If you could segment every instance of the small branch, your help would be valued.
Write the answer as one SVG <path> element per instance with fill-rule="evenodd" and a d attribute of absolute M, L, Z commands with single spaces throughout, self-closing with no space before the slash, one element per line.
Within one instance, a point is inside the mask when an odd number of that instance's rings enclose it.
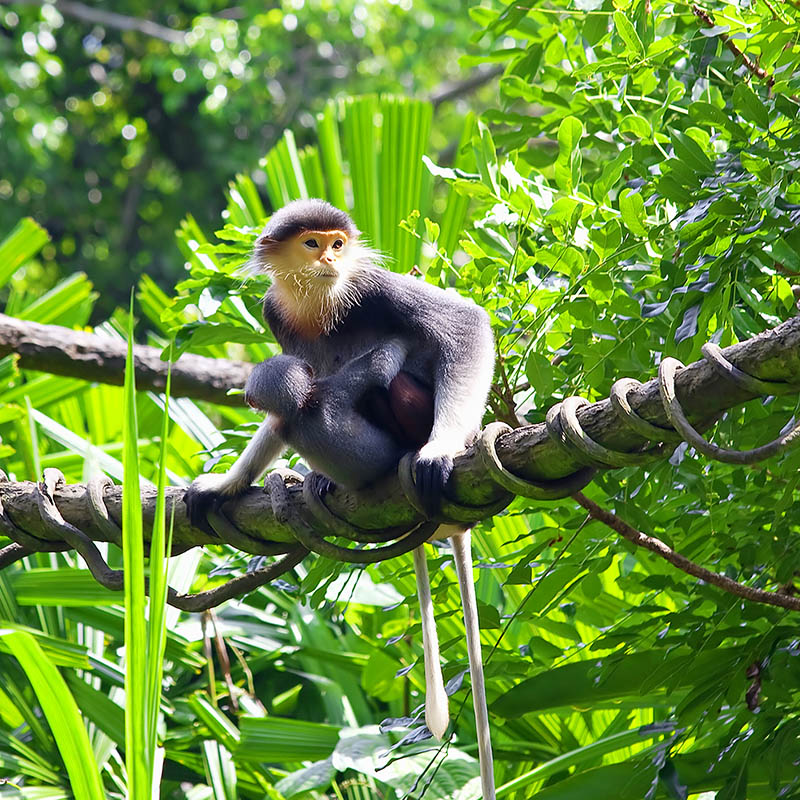
<path fill-rule="evenodd" d="M 766 81 L 768 88 L 772 88 L 775 78 L 740 49 L 726 33 L 719 33 L 719 37 L 734 56 L 741 59 L 746 68 L 754 75 L 761 79 Z M 694 14 L 706 24 L 709 28 L 713 28 L 715 24 L 714 19 L 710 12 L 706 11 L 695 4 L 691 7 Z"/>
<path fill-rule="evenodd" d="M 34 552 L 16 543 L 12 543 L 0 549 L 0 570 L 33 553 Z"/>
<path fill-rule="evenodd" d="M 778 11 L 772 4 L 769 0 L 763 0 L 764 4 L 766 5 L 772 16 L 773 20 L 781 19 L 784 23 L 788 22 Z"/>
<path fill-rule="evenodd" d="M 123 386 L 127 344 L 108 337 L 53 325 L 47 325 L 21 320 L 0 313 L 0 357 L 13 353 L 18 354 L 20 368 Z M 184 354 L 172 366 L 172 395 L 200 399 L 226 405 L 243 406 L 241 395 L 227 395 L 229 389 L 243 387 L 252 368 L 251 363 Z M 169 363 L 161 360 L 159 348 L 136 344 L 134 349 L 137 389 L 160 392 L 164 390 Z"/>
<path fill-rule="evenodd" d="M 72 0 L 55 0 L 53 4 L 57 10 L 63 14 L 85 22 L 125 31 L 133 31 L 174 44 L 181 44 L 185 42 L 186 32 L 173 29 L 145 19 L 136 18 L 97 8 Z M 41 6 L 46 3 L 42 0 L 0 0 L 0 5 L 18 5 Z"/>
<path fill-rule="evenodd" d="M 502 74 L 504 70 L 504 66 L 494 66 L 475 70 L 468 78 L 458 82 L 445 82 L 434 88 L 430 94 L 429 99 L 435 108 L 445 102 L 453 100 L 464 95 L 468 94 Z"/>
<path fill-rule="evenodd" d="M 661 540 L 647 535 L 635 529 L 616 515 L 602 508 L 584 495 L 579 492 L 572 496 L 593 518 L 601 522 L 635 545 L 651 551 L 682 571 L 746 600 L 767 604 L 800 612 L 800 599 L 787 594 L 762 590 L 739 583 L 730 578 L 700 566 L 674 550 Z"/>

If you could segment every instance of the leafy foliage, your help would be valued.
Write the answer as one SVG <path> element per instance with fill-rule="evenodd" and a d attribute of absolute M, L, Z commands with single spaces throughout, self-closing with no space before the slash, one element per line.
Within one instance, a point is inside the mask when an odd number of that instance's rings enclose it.
<path fill-rule="evenodd" d="M 324 104 L 303 149 L 288 132 L 265 157 L 261 174 L 237 177 L 229 187 L 223 227 L 212 239 L 193 215 L 183 221 L 177 239 L 189 273 L 172 299 L 146 277 L 139 283 L 139 304 L 157 342 L 208 354 L 264 358 L 276 350 L 259 320 L 264 277 L 243 281 L 239 270 L 269 207 L 296 196 L 323 195 L 352 210 L 361 228 L 394 258 L 390 269 L 419 268 L 425 279 L 472 297 L 492 314 L 500 359 L 488 417 L 541 421 L 548 406 L 572 393 L 598 400 L 619 376 L 650 377 L 663 354 L 694 361 L 706 339 L 729 345 L 795 314 L 794 280 L 800 272 L 800 185 L 797 178 L 800 12 L 794 3 L 704 6 L 581 0 L 572 8 L 484 2 L 471 8 L 473 41 L 463 64 L 502 64 L 498 104 L 457 126 L 434 119 L 424 104 L 374 95 Z M 798 640 L 790 612 L 745 602 L 677 572 L 655 556 L 619 543 L 569 502 L 533 505 L 521 499 L 476 530 L 477 584 L 501 798 L 679 798 L 713 791 L 719 799 L 799 797 Z M 454 741 L 437 753 L 415 733 L 414 710 L 422 698 L 419 630 L 410 557 L 348 573 L 323 559 L 305 561 L 296 583 L 278 583 L 224 609 L 200 625 L 169 610 L 159 736 L 164 749 L 162 795 L 232 797 L 476 797 L 471 713 L 457 716 Z M 606 472 L 587 491 L 599 502 L 697 562 L 750 585 L 794 593 L 800 556 L 794 501 L 800 456 L 793 452 L 752 469 L 708 462 L 681 446 L 667 463 Z M 121 643 L 124 625 L 116 596 L 87 605 L 79 595 L 85 574 L 69 555 L 53 555 L 0 573 L 2 625 L 30 632 L 63 674 L 86 719 L 106 791 L 124 795 Z M 120 478 L 121 423 L 103 411 L 121 398 L 120 389 L 21 373 L 10 358 L 0 361 L 4 405 L 0 412 L 1 453 L 17 479 L 33 478 L 43 466 L 59 465 L 76 482 L 97 465 Z M 222 469 L 244 445 L 257 418 L 249 410 L 201 408 L 183 399 L 169 403 L 171 429 L 161 436 L 162 398 L 139 395 L 139 473 L 155 479 L 159 460 L 174 483 L 196 474 L 200 447 L 212 454 L 205 468 Z M 57 735 L 40 718 L 30 685 L 0 640 L 0 774 L 59 792 L 68 772 L 40 755 L 57 753 Z M 84 325 L 96 297 L 82 276 L 65 279 L 43 297 L 14 274 L 6 311 L 28 319 Z M 431 563 L 437 618 L 455 710 L 469 699 L 461 679 L 466 659 L 454 574 L 444 548 Z M 713 434 L 723 444 L 746 449 L 772 438 L 797 408 L 790 396 L 751 403 L 726 415 Z M 241 553 L 210 547 L 207 554 L 183 554 L 170 574 L 174 586 L 199 588 L 247 565 Z M 0 249 L 29 266 L 44 237 L 32 223 L 23 223 Z M 430 155 L 441 123 L 458 142 L 451 162 Z M 105 330 L 126 331 L 127 315 L 117 311 Z M 214 630 L 228 644 L 214 655 Z"/>

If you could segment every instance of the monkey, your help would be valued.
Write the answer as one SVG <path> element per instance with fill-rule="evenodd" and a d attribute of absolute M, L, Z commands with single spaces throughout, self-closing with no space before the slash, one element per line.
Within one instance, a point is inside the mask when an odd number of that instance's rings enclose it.
<path fill-rule="evenodd" d="M 321 380 L 334 374 L 353 360 L 392 341 L 402 342 L 407 353 L 387 388 L 367 391 L 360 407 L 364 417 L 385 430 L 396 427 L 413 439 L 408 423 L 419 415 L 418 400 L 429 391 L 433 406 L 432 423 L 426 439 L 417 445 L 413 473 L 421 505 L 429 518 L 437 514 L 456 453 L 464 449 L 479 430 L 494 370 L 494 342 L 487 312 L 456 293 L 382 268 L 380 255 L 366 245 L 348 214 L 321 200 L 296 200 L 274 213 L 255 243 L 250 268 L 269 273 L 273 282 L 262 303 L 265 320 L 285 354 L 304 360 Z M 199 475 L 184 496 L 192 522 L 200 523 L 208 506 L 243 493 L 284 450 L 280 418 L 269 414 L 228 473 Z M 449 530 L 464 608 L 484 799 L 495 798 L 493 771 L 472 571 L 469 532 Z M 424 555 L 421 547 L 414 557 L 422 613 L 426 679 L 440 668 Z M 448 725 L 447 697 L 443 689 L 427 687 L 426 722 L 439 739 Z M 403 385 L 414 389 L 404 396 Z"/>

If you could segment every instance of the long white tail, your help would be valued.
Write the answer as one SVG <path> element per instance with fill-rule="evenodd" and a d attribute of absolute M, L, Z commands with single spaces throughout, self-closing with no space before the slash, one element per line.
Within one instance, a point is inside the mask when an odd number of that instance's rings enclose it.
<path fill-rule="evenodd" d="M 448 698 L 445 691 L 441 669 L 438 637 L 436 627 L 426 557 L 423 544 L 413 551 L 414 566 L 420 607 L 423 643 L 426 688 L 425 719 L 428 728 L 438 740 L 442 739 L 449 723 Z"/>
<path fill-rule="evenodd" d="M 460 534 L 453 535 L 451 539 L 462 602 L 466 632 L 467 644 L 478 745 L 483 800 L 495 800 L 493 761 L 480 640 L 480 635 L 476 596 L 474 588 L 470 529 Z"/>

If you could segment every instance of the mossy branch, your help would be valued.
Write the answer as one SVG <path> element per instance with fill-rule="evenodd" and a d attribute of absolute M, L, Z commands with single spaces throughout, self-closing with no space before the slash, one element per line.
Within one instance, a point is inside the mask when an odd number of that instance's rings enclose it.
<path fill-rule="evenodd" d="M 288 550 L 297 542 L 291 526 L 275 517 L 268 490 L 255 487 L 221 507 L 223 527 L 214 534 L 191 527 L 186 516 L 182 488 L 167 488 L 168 516 L 174 506 L 174 543 L 180 549 L 224 540 L 247 552 Z M 548 433 L 545 423 L 522 427 L 497 437 L 496 452 L 505 469 L 526 480 L 539 482 L 563 478 L 585 468 L 586 462 L 579 452 L 566 449 Z M 741 370 L 761 380 L 795 384 L 800 383 L 800 317 L 796 317 L 752 339 L 725 349 L 724 356 Z M 325 499 L 332 514 L 361 529 L 374 530 L 410 526 L 423 519 L 407 500 L 395 475 L 391 475 L 362 493 L 338 490 Z M 678 372 L 675 383 L 678 398 L 689 420 L 700 427 L 723 412 L 759 396 L 758 392 L 732 383 L 705 360 L 693 363 Z M 490 474 L 474 446 L 457 457 L 447 493 L 463 507 L 486 507 L 509 496 Z M 649 442 L 624 423 L 608 399 L 581 407 L 576 415 L 586 435 L 610 450 L 635 454 Z M 0 496 L 7 518 L 32 537 L 54 542 L 42 521 L 37 506 L 37 484 L 26 482 L 0 483 Z M 87 486 L 67 485 L 58 488 L 54 496 L 63 518 L 95 540 L 109 540 L 90 514 Z M 649 423 L 664 428 L 670 427 L 660 398 L 658 381 L 654 379 L 627 394 L 632 409 Z M 301 518 L 309 514 L 301 483 L 286 487 L 289 507 Z M 104 497 L 111 518 L 121 520 L 121 486 L 108 488 Z M 155 490 L 145 489 L 142 497 L 146 532 L 151 525 L 155 506 Z"/>

